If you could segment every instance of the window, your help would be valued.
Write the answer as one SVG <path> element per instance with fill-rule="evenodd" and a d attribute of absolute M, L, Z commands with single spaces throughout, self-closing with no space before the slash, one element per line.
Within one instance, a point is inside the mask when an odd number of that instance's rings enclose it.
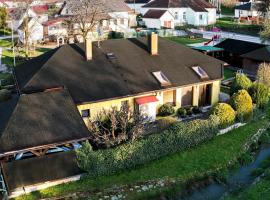
<path fill-rule="evenodd" d="M 175 12 L 175 20 L 178 20 L 178 12 Z"/>
<path fill-rule="evenodd" d="M 183 20 L 186 21 L 186 12 L 183 12 Z"/>
<path fill-rule="evenodd" d="M 123 25 L 124 25 L 124 19 L 122 17 L 120 20 L 120 24 Z"/>
<path fill-rule="evenodd" d="M 201 20 L 203 19 L 203 15 L 201 13 L 199 16 L 200 21 Z"/>
<path fill-rule="evenodd" d="M 162 73 L 164 72 L 158 71 L 157 72 L 153 72 L 154 77 L 157 79 L 161 86 L 170 86 L 171 84 L 171 83 L 167 77 Z"/>
<path fill-rule="evenodd" d="M 207 73 L 199 66 L 196 66 L 192 67 L 193 71 L 202 79 L 208 79 L 209 77 Z"/>
<path fill-rule="evenodd" d="M 90 116 L 90 109 L 84 109 L 86 110 L 82 110 L 81 113 L 82 117 L 85 118 L 89 118 Z"/>

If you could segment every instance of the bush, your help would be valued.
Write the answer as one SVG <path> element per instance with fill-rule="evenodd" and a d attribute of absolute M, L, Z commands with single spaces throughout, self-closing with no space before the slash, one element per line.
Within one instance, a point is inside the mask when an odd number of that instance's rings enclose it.
<path fill-rule="evenodd" d="M 180 117 L 184 117 L 182 118 L 186 117 L 187 113 L 186 109 L 184 108 L 178 108 L 177 113 L 177 115 Z"/>
<path fill-rule="evenodd" d="M 196 120 L 184 123 L 180 122 L 172 124 L 169 128 L 163 131 L 159 134 L 153 134 L 136 141 L 125 143 L 114 148 L 104 149 L 94 151 L 87 141 L 82 148 L 76 150 L 77 154 L 77 159 L 79 167 L 88 172 L 89 175 L 93 177 L 104 175 L 110 175 L 118 172 L 122 170 L 129 169 L 139 165 L 141 165 L 169 154 L 184 150 L 211 139 L 215 136 L 218 130 L 217 128 L 218 124 L 214 117 L 208 120 Z"/>
<path fill-rule="evenodd" d="M 253 110 L 252 98 L 251 97 L 246 90 L 240 90 L 232 96 L 231 101 L 231 105 L 234 109 L 236 112 L 236 113 L 238 120 L 243 121 L 249 120 L 252 116 Z"/>
<path fill-rule="evenodd" d="M 257 104 L 258 108 L 262 109 L 265 108 L 269 101 L 269 90 L 267 86 L 261 83 L 257 83 L 253 84 L 249 91 L 250 94 L 252 98 L 253 102 Z"/>
<path fill-rule="evenodd" d="M 240 90 L 242 90 L 243 89 L 248 91 L 251 86 L 252 86 L 252 82 L 246 75 L 241 73 L 237 73 L 233 82 L 231 86 L 230 93 L 232 95 Z"/>
<path fill-rule="evenodd" d="M 11 92 L 5 89 L 1 89 L 3 90 L 0 90 L 0 102 L 2 102 L 10 99 L 11 97 Z"/>
<path fill-rule="evenodd" d="M 186 108 L 187 115 L 189 116 L 193 114 L 193 107 L 190 107 Z"/>
<path fill-rule="evenodd" d="M 228 104 L 224 103 L 218 103 L 213 109 L 212 111 L 212 115 L 214 115 L 218 117 L 219 119 L 219 124 L 220 128 L 225 128 L 230 125 L 234 123 L 235 121 L 235 112 L 232 107 Z"/>
<path fill-rule="evenodd" d="M 201 111 L 199 107 L 198 106 L 194 106 L 192 111 L 193 111 L 194 114 L 198 114 L 202 112 Z"/>
<path fill-rule="evenodd" d="M 174 107 L 170 104 L 166 104 L 162 105 L 159 109 L 159 115 L 162 116 L 167 116 L 171 115 L 175 113 Z"/>
<path fill-rule="evenodd" d="M 169 127 L 173 124 L 177 122 L 177 119 L 169 116 L 169 117 L 162 118 L 157 121 L 158 128 L 161 130 L 162 129 L 168 128 Z"/>

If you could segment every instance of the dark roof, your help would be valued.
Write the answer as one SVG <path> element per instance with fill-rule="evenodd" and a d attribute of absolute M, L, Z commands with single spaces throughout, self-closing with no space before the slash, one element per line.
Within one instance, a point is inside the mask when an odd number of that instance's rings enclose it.
<path fill-rule="evenodd" d="M 22 160 L 19 160 L 6 163 L 2 163 L 3 171 L 5 182 L 8 188 L 8 191 L 11 192 L 17 189 L 24 187 L 47 182 L 48 181 L 54 181 L 63 179 L 78 175 L 80 175 L 82 172 L 77 165 L 75 152 L 71 151 L 67 152 L 63 152 L 54 154 L 47 155 L 42 157 L 35 157 Z"/>
<path fill-rule="evenodd" d="M 249 10 L 247 11 L 251 10 L 252 6 L 252 3 L 250 2 L 248 3 L 236 6 L 235 5 L 235 9 L 242 10 Z"/>
<path fill-rule="evenodd" d="M 158 19 L 164 15 L 167 11 L 168 10 L 157 10 L 149 9 L 144 15 L 142 18 L 147 18 Z"/>
<path fill-rule="evenodd" d="M 240 55 L 253 51 L 260 48 L 265 47 L 265 45 L 257 43 L 250 42 L 239 40 L 231 39 L 227 39 L 216 45 L 214 46 L 216 47 L 223 48 L 224 50 L 224 51 L 235 54 Z"/>
<path fill-rule="evenodd" d="M 72 99 L 66 90 L 62 90 L 58 91 L 55 91 L 21 95 L 15 108 L 3 133 L 0 137 L 0 154 L 41 146 L 67 142 L 68 141 L 81 140 L 84 138 L 89 137 L 89 133 Z"/>
<path fill-rule="evenodd" d="M 250 52 L 242 55 L 241 57 L 247 58 L 258 61 L 265 62 L 270 62 L 270 46 L 266 46 L 266 47 L 261 48 Z"/>
<path fill-rule="evenodd" d="M 133 3 L 138 4 L 145 4 L 151 1 L 149 0 L 135 0 L 135 3 L 134 0 L 126 0 L 125 3 L 130 4 L 135 4 Z"/>
<path fill-rule="evenodd" d="M 154 0 L 152 1 L 142 7 L 151 8 L 180 8 L 185 7 L 185 8 L 189 7 L 193 10 L 197 12 L 207 12 L 206 8 L 215 8 L 212 4 L 204 0 Z"/>
<path fill-rule="evenodd" d="M 76 103 L 91 102 L 105 100 L 144 93 L 163 89 L 151 73 L 154 71 L 162 71 L 168 78 L 172 84 L 170 87 L 177 87 L 202 82 L 202 81 L 193 71 L 191 67 L 195 65 L 200 65 L 208 74 L 211 80 L 222 79 L 222 62 L 213 58 L 191 49 L 183 45 L 159 37 L 159 55 L 153 57 L 148 53 L 146 43 L 146 38 L 134 39 L 125 39 L 107 40 L 102 43 L 100 48 L 97 47 L 97 43 L 93 43 L 93 60 L 85 62 L 84 49 L 84 44 L 78 44 L 64 45 L 32 60 L 20 66 L 16 67 L 16 75 L 20 86 L 24 91 L 31 90 L 35 90 L 62 85 L 67 87 Z M 113 52 L 117 59 L 111 60 L 107 59 L 106 53 Z"/>

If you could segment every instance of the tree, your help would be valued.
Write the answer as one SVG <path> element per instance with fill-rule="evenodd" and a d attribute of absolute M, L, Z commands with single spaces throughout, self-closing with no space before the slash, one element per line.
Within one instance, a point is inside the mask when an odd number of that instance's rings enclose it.
<path fill-rule="evenodd" d="M 263 29 L 260 33 L 260 37 L 263 42 L 264 42 L 270 39 L 270 20 L 268 19 L 266 19 L 263 25 Z"/>
<path fill-rule="evenodd" d="M 4 7 L 0 7 L 0 28 L 2 29 L 6 28 L 7 14 L 6 8 Z"/>
<path fill-rule="evenodd" d="M 266 85 L 256 82 L 258 83 L 253 84 L 253 85 L 250 90 L 250 92 L 253 102 L 256 103 L 258 108 L 263 109 L 265 108 L 269 101 L 269 89 Z"/>
<path fill-rule="evenodd" d="M 257 9 L 262 15 L 264 18 L 267 16 L 270 8 L 270 0 L 255 0 L 256 5 L 255 3 L 255 5 Z"/>
<path fill-rule="evenodd" d="M 93 32 L 93 31 L 97 29 L 97 28 L 108 12 L 105 2 L 106 1 L 98 0 L 67 0 L 66 4 L 70 14 L 70 17 L 67 18 L 67 22 L 68 24 L 72 23 L 74 27 L 78 27 L 79 32 L 77 33 L 82 36 L 84 40 L 88 37 L 88 34 Z"/>
<path fill-rule="evenodd" d="M 252 82 L 245 74 L 241 73 L 236 73 L 235 79 L 234 80 L 230 89 L 230 94 L 232 95 L 238 91 L 243 89 L 246 90 L 250 90 L 248 89 L 252 86 Z"/>
<path fill-rule="evenodd" d="M 270 87 L 270 64 L 266 63 L 262 63 L 261 65 L 260 63 L 257 73 L 257 82 L 260 83 L 261 83 L 267 86 L 268 87 Z"/>
<path fill-rule="evenodd" d="M 123 105 L 118 111 L 116 107 L 113 107 L 109 110 L 104 110 L 97 114 L 95 120 L 89 120 L 88 127 L 92 135 L 92 139 L 98 147 L 108 147 L 116 145 L 128 140 L 132 140 L 133 141 L 139 137 L 143 134 L 145 125 L 144 123 L 143 117 L 135 112 L 132 113 L 127 105 Z"/>

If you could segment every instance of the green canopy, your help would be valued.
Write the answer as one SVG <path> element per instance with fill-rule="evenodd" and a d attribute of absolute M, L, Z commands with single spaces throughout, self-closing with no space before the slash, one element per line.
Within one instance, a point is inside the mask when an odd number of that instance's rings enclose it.
<path fill-rule="evenodd" d="M 191 46 L 191 48 L 196 50 L 210 52 L 224 51 L 224 49 L 222 48 L 220 48 L 212 46 Z"/>

